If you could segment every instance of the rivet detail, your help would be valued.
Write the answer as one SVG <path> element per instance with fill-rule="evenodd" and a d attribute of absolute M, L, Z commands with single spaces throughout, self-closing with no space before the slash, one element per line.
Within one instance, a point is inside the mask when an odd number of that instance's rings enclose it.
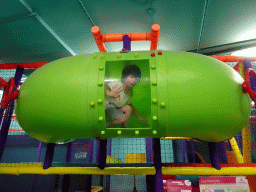
<path fill-rule="evenodd" d="M 103 71 L 104 68 L 101 66 L 99 68 L 100 71 Z"/>
<path fill-rule="evenodd" d="M 118 135 L 121 135 L 122 133 L 122 131 L 117 131 Z"/>
<path fill-rule="evenodd" d="M 133 55 L 136 57 L 138 57 L 138 54 L 136 53 Z"/>
<path fill-rule="evenodd" d="M 100 82 L 99 81 L 98 86 L 102 86 L 103 84 L 104 83 Z"/>
<path fill-rule="evenodd" d="M 153 116 L 152 120 L 153 119 L 155 122 L 157 120 L 157 116 Z"/>
<path fill-rule="evenodd" d="M 139 131 L 135 131 L 135 134 L 138 135 L 139 135 Z"/>
<path fill-rule="evenodd" d="M 118 54 L 117 57 L 120 58 L 121 56 L 121 54 Z"/>
<path fill-rule="evenodd" d="M 90 102 L 90 106 L 94 106 L 96 104 L 94 102 Z"/>
<path fill-rule="evenodd" d="M 101 131 L 101 134 L 104 135 L 105 133 L 105 131 Z"/>
<path fill-rule="evenodd" d="M 103 121 L 104 118 L 101 116 L 99 117 L 99 121 Z"/>
<path fill-rule="evenodd" d="M 161 104 L 161 107 L 165 107 L 165 103 L 163 101 Z"/>
<path fill-rule="evenodd" d="M 152 83 L 153 86 L 157 85 L 157 83 L 158 82 L 154 81 Z"/>
<path fill-rule="evenodd" d="M 102 99 L 98 99 L 98 103 L 102 103 L 104 101 Z"/>
<path fill-rule="evenodd" d="M 100 58 L 102 59 L 106 56 L 103 55 L 101 55 Z"/>
<path fill-rule="evenodd" d="M 157 102 L 157 99 L 152 99 L 152 102 L 155 103 Z"/>
<path fill-rule="evenodd" d="M 155 70 L 153 69 L 156 69 L 156 67 L 157 66 L 153 65 L 152 64 L 151 69 Z"/>
<path fill-rule="evenodd" d="M 157 131 L 155 130 L 151 133 L 156 134 L 157 134 Z"/>

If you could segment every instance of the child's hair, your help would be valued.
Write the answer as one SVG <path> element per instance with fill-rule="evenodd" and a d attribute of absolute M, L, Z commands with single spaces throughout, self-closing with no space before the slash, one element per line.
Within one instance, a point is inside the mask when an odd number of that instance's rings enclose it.
<path fill-rule="evenodd" d="M 122 72 L 122 76 L 121 80 L 123 84 L 125 78 L 130 75 L 132 75 L 138 78 L 139 78 L 139 82 L 141 78 L 141 72 L 138 66 L 134 65 L 129 65 L 125 67 Z"/>

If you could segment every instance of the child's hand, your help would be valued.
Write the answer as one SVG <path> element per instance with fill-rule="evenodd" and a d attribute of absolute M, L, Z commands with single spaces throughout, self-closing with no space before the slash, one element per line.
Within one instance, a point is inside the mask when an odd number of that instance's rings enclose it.
<path fill-rule="evenodd" d="M 120 94 L 119 93 L 123 90 L 122 87 L 117 88 L 117 85 L 116 85 L 112 87 L 110 95 L 112 97 L 116 97 L 114 98 L 120 97 Z"/>

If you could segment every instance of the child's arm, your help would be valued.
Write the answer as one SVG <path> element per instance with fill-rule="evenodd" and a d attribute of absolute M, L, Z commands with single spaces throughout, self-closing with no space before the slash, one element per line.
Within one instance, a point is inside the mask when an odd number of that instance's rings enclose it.
<path fill-rule="evenodd" d="M 106 95 L 111 96 L 111 90 L 109 86 L 107 85 L 105 85 L 105 91 Z"/>
<path fill-rule="evenodd" d="M 133 112 L 136 116 L 140 117 L 140 114 L 137 112 L 132 104 L 130 104 L 131 108 L 132 106 Z"/>
<path fill-rule="evenodd" d="M 130 104 L 131 108 L 132 106 L 133 112 L 141 121 L 143 121 L 147 122 L 147 119 L 143 117 L 137 112 L 132 104 Z"/>

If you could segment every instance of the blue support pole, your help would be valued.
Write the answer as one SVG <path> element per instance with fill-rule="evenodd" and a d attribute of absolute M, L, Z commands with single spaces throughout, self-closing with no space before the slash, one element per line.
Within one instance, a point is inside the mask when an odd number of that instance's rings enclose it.
<path fill-rule="evenodd" d="M 107 151 L 107 155 L 111 156 L 112 150 L 112 139 L 111 138 L 107 139 L 108 146 L 107 144 L 108 148 Z M 110 175 L 106 175 L 106 191 L 110 191 L 111 176 Z"/>
<path fill-rule="evenodd" d="M 14 108 L 14 101 L 12 100 L 9 104 L 6 110 L 6 112 L 2 123 L 0 135 L 0 160 L 1 162 L 2 158 L 6 142 L 8 134 L 8 132 L 10 125 L 13 112 Z M 19 66 L 17 66 L 15 76 L 15 83 L 16 87 L 18 87 L 21 80 L 24 69 Z M 0 113 L 2 113 L 1 116 L 2 118 L 3 112 L 3 110 L 1 110 Z"/>
<path fill-rule="evenodd" d="M 72 156 L 74 147 L 74 143 L 73 141 L 69 143 L 68 142 L 68 147 L 66 157 L 66 162 L 68 163 L 72 161 Z M 65 174 L 63 178 L 62 189 L 64 191 L 68 190 L 70 186 L 70 177 L 72 176 Z"/>
<path fill-rule="evenodd" d="M 161 156 L 161 152 L 160 139 L 158 138 L 153 138 L 153 157 L 154 165 L 156 170 L 155 181 L 155 191 L 158 192 L 163 192 L 163 181 L 161 167 L 162 167 Z"/>
<path fill-rule="evenodd" d="M 210 156 L 211 163 L 214 168 L 218 170 L 222 169 L 221 168 L 220 165 L 219 158 L 217 150 L 218 146 L 218 143 L 212 142 L 208 142 L 208 144 Z"/>
<path fill-rule="evenodd" d="M 155 188 L 155 176 L 153 175 L 146 175 L 146 191 L 149 192 L 155 192 L 156 191 Z"/>
<path fill-rule="evenodd" d="M 53 143 L 48 143 L 47 146 L 47 148 L 45 156 L 44 164 L 43 169 L 49 169 L 47 168 L 51 167 L 52 162 L 54 154 L 55 145 L 57 144 Z"/>
<path fill-rule="evenodd" d="M 3 110 L 0 106 L 0 125 L 2 122 L 4 112 L 4 108 Z"/>
<path fill-rule="evenodd" d="M 43 142 L 41 141 L 40 140 L 37 154 L 36 162 L 39 163 L 40 161 L 41 154 L 42 148 L 42 146 Z M 35 190 L 36 183 L 38 175 L 34 175 L 32 182 L 31 192 L 34 192 Z"/>
<path fill-rule="evenodd" d="M 181 140 L 181 146 L 182 158 L 182 162 L 185 163 L 186 163 L 186 156 L 187 150 L 186 152 L 187 147 L 186 144 L 186 140 Z"/>
<path fill-rule="evenodd" d="M 187 148 L 189 163 L 196 163 L 196 159 L 195 146 L 195 142 L 192 138 L 189 142 L 188 140 L 187 143 L 188 148 Z"/>
<path fill-rule="evenodd" d="M 219 150 L 222 160 L 223 163 L 228 163 L 226 152 L 224 144 L 224 142 L 221 142 L 217 145 L 219 145 Z"/>
<path fill-rule="evenodd" d="M 173 140 L 173 151 L 174 159 L 174 163 L 179 163 L 177 162 L 181 163 L 179 161 L 178 154 L 177 149 L 178 151 L 178 140 Z"/>
<path fill-rule="evenodd" d="M 152 157 L 152 138 L 146 138 L 146 157 L 147 163 L 152 163 L 153 162 Z"/>
<path fill-rule="evenodd" d="M 110 138 L 108 139 L 107 140 L 107 144 L 108 148 L 107 151 L 107 155 L 111 156 L 112 150 L 112 139 Z"/>
<path fill-rule="evenodd" d="M 98 143 L 99 144 L 97 157 L 98 169 L 99 167 L 102 171 L 106 166 L 106 151 L 107 143 L 107 139 L 104 140 L 100 139 Z"/>
<path fill-rule="evenodd" d="M 74 146 L 74 142 L 73 141 L 69 143 L 68 144 L 68 148 L 66 158 L 66 162 L 68 163 L 72 161 L 72 158 Z"/>
<path fill-rule="evenodd" d="M 93 163 L 94 147 L 94 139 L 90 139 L 90 151 L 89 156 L 90 154 L 89 159 L 89 163 Z"/>

